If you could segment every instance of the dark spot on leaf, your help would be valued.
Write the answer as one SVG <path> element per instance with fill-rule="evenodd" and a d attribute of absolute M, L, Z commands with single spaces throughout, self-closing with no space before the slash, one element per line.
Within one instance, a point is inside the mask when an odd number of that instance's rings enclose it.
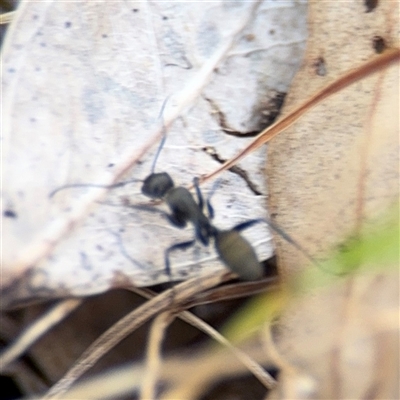
<path fill-rule="evenodd" d="M 253 34 L 246 34 L 244 37 L 245 40 L 249 42 L 251 42 L 255 40 L 255 35 Z"/>
<path fill-rule="evenodd" d="M 109 36 L 106 34 L 102 34 L 102 38 L 106 38 Z"/>
<path fill-rule="evenodd" d="M 139 12 L 139 9 L 133 9 L 132 11 L 135 13 Z"/>
<path fill-rule="evenodd" d="M 13 68 L 9 68 L 8 71 L 8 72 L 13 73 L 17 71 Z"/>
<path fill-rule="evenodd" d="M 36 123 L 36 118 L 32 117 L 30 118 L 30 122 L 34 123 L 35 121 Z"/>
<path fill-rule="evenodd" d="M 270 35 L 274 35 L 275 34 L 275 30 L 271 29 L 269 32 Z"/>
<path fill-rule="evenodd" d="M 107 167 L 110 168 L 114 166 L 116 164 L 112 163 L 109 163 Z"/>
<path fill-rule="evenodd" d="M 366 9 L 366 13 L 372 12 L 377 6 L 378 4 L 378 0 L 364 0 L 364 2 Z"/>
<path fill-rule="evenodd" d="M 319 57 L 314 64 L 315 70 L 317 75 L 320 76 L 325 76 L 327 73 L 325 61 L 323 57 Z"/>
<path fill-rule="evenodd" d="M 72 24 L 70 24 L 72 23 L 68 21 L 66 22 L 65 23 L 65 28 L 70 28 Z"/>
<path fill-rule="evenodd" d="M 168 17 L 167 16 L 163 16 L 162 19 L 163 20 L 168 20 Z"/>
<path fill-rule="evenodd" d="M 35 20 L 39 19 L 38 18 L 38 15 L 34 14 L 36 15 L 33 15 L 32 19 Z"/>
<path fill-rule="evenodd" d="M 374 36 L 373 41 L 373 47 L 375 51 L 377 54 L 381 54 L 386 48 L 386 44 L 384 39 L 382 37 L 378 36 Z"/>
<path fill-rule="evenodd" d="M 276 120 L 279 115 L 285 99 L 287 93 L 281 92 L 276 92 L 274 96 L 270 98 L 268 102 L 264 107 L 262 111 L 261 127 L 262 129 L 272 124 Z"/>
<path fill-rule="evenodd" d="M 11 218 L 17 218 L 17 213 L 12 210 L 4 210 L 3 215 L 4 217 Z"/>

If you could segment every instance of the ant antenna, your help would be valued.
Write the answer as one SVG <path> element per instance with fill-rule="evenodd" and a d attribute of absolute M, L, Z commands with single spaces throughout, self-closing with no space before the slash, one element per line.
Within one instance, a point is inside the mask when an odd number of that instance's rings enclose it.
<path fill-rule="evenodd" d="M 54 190 L 49 194 L 49 198 L 51 198 L 60 191 L 66 189 L 72 188 L 89 187 L 111 189 L 124 186 L 124 185 L 135 182 L 143 182 L 143 180 L 137 179 L 121 182 L 109 185 L 91 184 L 83 184 L 85 183 L 77 184 L 69 184 L 61 186 Z M 167 102 L 170 96 L 167 96 L 163 103 L 159 114 L 158 119 L 162 118 L 162 125 L 163 137 L 160 144 L 153 162 L 151 172 L 153 174 L 156 164 L 157 160 L 166 140 L 166 131 L 163 118 L 163 113 Z"/>
<path fill-rule="evenodd" d="M 152 166 L 151 170 L 151 174 L 153 174 L 155 169 L 156 164 L 159 156 L 164 145 L 166 140 L 166 132 L 163 115 L 166 104 L 170 96 L 167 96 L 162 105 L 158 118 L 162 120 L 162 130 L 163 136 L 161 140 L 160 144 L 157 150 Z"/>
<path fill-rule="evenodd" d="M 153 174 L 155 169 L 156 164 L 159 156 L 164 145 L 166 140 L 166 132 L 164 124 L 164 122 L 162 127 L 163 133 L 163 137 L 158 148 L 155 158 L 154 158 L 151 170 L 151 174 Z"/>
<path fill-rule="evenodd" d="M 133 179 L 131 180 L 117 183 L 109 185 L 91 184 L 80 183 L 74 184 L 69 184 L 61 186 L 54 190 L 49 194 L 49 198 L 51 198 L 60 191 L 66 189 L 72 188 L 89 187 L 101 188 L 110 189 L 124 186 L 131 183 L 136 182 L 143 182 L 143 180 L 137 179 Z"/>

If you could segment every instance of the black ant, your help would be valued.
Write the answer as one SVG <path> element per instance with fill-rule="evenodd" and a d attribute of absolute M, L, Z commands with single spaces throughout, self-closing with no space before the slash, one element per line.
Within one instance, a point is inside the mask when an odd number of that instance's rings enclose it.
<path fill-rule="evenodd" d="M 247 221 L 236 226 L 230 230 L 225 231 L 217 229 L 210 221 L 214 215 L 213 208 L 208 200 L 207 205 L 209 217 L 204 214 L 204 200 L 198 184 L 198 179 L 194 178 L 194 184 L 197 195 L 197 203 L 188 189 L 180 186 L 176 187 L 168 173 L 153 173 L 145 179 L 142 188 L 142 193 L 147 196 L 153 199 L 164 199 L 171 211 L 171 214 L 165 214 L 172 224 L 180 228 L 184 228 L 188 221 L 192 223 L 195 229 L 195 239 L 170 246 L 165 252 L 165 256 L 166 272 L 171 276 L 169 257 L 169 253 L 176 249 L 185 249 L 195 244 L 196 240 L 200 241 L 203 245 L 208 246 L 211 239 L 214 239 L 217 253 L 228 268 L 239 275 L 243 280 L 254 280 L 262 277 L 263 272 L 254 250 L 248 241 L 239 235 L 239 231 L 251 226 L 260 221 L 257 220 Z"/>
<path fill-rule="evenodd" d="M 165 143 L 166 137 L 165 131 L 157 152 L 152 167 L 152 172 L 143 182 L 141 191 L 146 196 L 152 199 L 163 199 L 169 206 L 171 214 L 163 213 L 173 225 L 183 229 L 189 221 L 193 224 L 195 231 L 195 239 L 170 246 L 165 252 L 165 265 L 169 278 L 171 274 L 169 256 L 170 252 L 177 249 L 185 249 L 195 244 L 196 240 L 200 241 L 205 247 L 209 245 L 210 239 L 214 239 L 216 250 L 220 258 L 229 269 L 234 272 L 243 280 L 256 280 L 261 278 L 264 272 L 253 247 L 245 238 L 241 236 L 240 232 L 257 224 L 263 222 L 279 234 L 287 241 L 296 247 L 314 263 L 314 259 L 284 231 L 271 221 L 266 219 L 254 219 L 243 222 L 228 230 L 221 230 L 215 227 L 211 222 L 214 216 L 214 211 L 208 198 L 207 202 L 208 218 L 204 213 L 204 202 L 202 193 L 199 186 L 199 179 L 194 177 L 193 182 L 197 197 L 197 203 L 188 189 L 180 186 L 176 187 L 170 175 L 166 172 L 154 173 L 155 167 L 159 155 Z M 165 101 L 160 115 L 165 105 Z"/>
<path fill-rule="evenodd" d="M 271 221 L 264 219 L 254 219 L 243 222 L 228 230 L 221 230 L 215 227 L 211 222 L 214 216 L 214 212 L 209 200 L 207 200 L 208 218 L 204 213 L 204 203 L 203 196 L 199 187 L 199 179 L 195 177 L 193 181 L 197 197 L 197 203 L 188 189 L 180 186 L 176 187 L 170 175 L 166 172 L 158 173 L 153 172 L 143 181 L 142 194 L 153 199 L 163 199 L 169 206 L 171 214 L 165 214 L 169 221 L 174 225 L 180 228 L 184 228 L 188 221 L 192 223 L 195 229 L 195 239 L 170 246 L 165 252 L 165 258 L 166 272 L 171 276 L 169 253 L 177 249 L 185 249 L 195 244 L 196 240 L 200 241 L 205 247 L 209 245 L 210 239 L 214 239 L 216 251 L 226 266 L 244 280 L 256 280 L 261 278 L 264 272 L 262 266 L 258 260 L 254 249 L 248 241 L 240 235 L 240 232 L 260 222 L 266 223 L 289 242 L 303 252 L 308 258 L 313 259 L 294 240 Z M 165 140 L 165 135 L 156 154 L 157 158 Z"/>
<path fill-rule="evenodd" d="M 196 240 L 200 241 L 203 245 L 208 246 L 212 238 L 215 243 L 215 248 L 219 256 L 226 266 L 244 280 L 256 280 L 262 277 L 264 272 L 253 247 L 245 238 L 241 236 L 240 232 L 262 222 L 267 224 L 275 231 L 309 258 L 314 263 L 314 259 L 287 234 L 270 220 L 264 219 L 254 219 L 243 222 L 228 230 L 220 230 L 211 223 L 215 213 L 208 199 L 206 203 L 208 212 L 208 218 L 204 213 L 204 202 L 202 193 L 199 187 L 199 178 L 194 178 L 193 182 L 197 197 L 197 203 L 190 191 L 183 186 L 175 186 L 173 181 L 169 174 L 165 172 L 158 173 L 154 172 L 156 162 L 166 140 L 165 132 L 152 165 L 152 172 L 143 182 L 141 190 L 144 195 L 152 199 L 163 199 L 169 207 L 170 214 L 162 212 L 173 225 L 179 228 L 184 228 L 189 221 L 193 224 L 195 231 L 195 239 L 175 244 L 165 250 L 165 265 L 167 274 L 171 279 L 171 272 L 169 254 L 176 249 L 186 249 L 195 244 Z M 66 188 L 88 186 L 112 188 L 119 187 L 137 180 L 134 180 L 107 186 L 87 184 L 76 184 L 63 186 L 52 192 L 51 197 L 58 191 Z M 148 211 L 148 207 L 137 207 Z"/>

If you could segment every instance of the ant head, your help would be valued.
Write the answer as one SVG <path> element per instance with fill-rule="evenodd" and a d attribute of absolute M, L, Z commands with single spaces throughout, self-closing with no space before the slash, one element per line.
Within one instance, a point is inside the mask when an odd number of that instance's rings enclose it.
<path fill-rule="evenodd" d="M 174 185 L 174 184 L 169 174 L 164 172 L 165 173 L 153 173 L 147 177 L 144 181 L 142 188 L 142 192 L 144 195 L 153 199 L 159 199 L 163 197 Z"/>

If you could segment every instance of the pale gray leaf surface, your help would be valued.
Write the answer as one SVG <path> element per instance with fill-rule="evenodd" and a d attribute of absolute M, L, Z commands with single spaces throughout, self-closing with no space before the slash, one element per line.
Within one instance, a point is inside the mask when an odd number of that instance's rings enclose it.
<path fill-rule="evenodd" d="M 140 191 L 140 182 L 111 190 L 88 188 L 63 190 L 50 199 L 48 194 L 62 185 L 78 183 L 110 184 L 122 180 L 145 178 L 149 173 L 162 130 L 159 115 L 164 100 L 168 97 L 164 113 L 165 124 L 168 128 L 168 138 L 155 170 L 169 172 L 177 185 L 189 186 L 193 178 L 212 171 L 219 165 L 203 148 L 213 149 L 220 159 L 228 159 L 252 139 L 238 135 L 259 130 L 263 126 L 269 106 L 289 87 L 292 78 L 301 62 L 306 36 L 306 2 L 290 1 L 185 3 L 113 1 L 107 2 L 23 2 L 11 26 L 3 48 L 2 104 L 3 166 L 2 210 L 4 233 L 3 244 L 2 288 L 5 305 L 34 298 L 97 293 L 121 285 L 147 286 L 166 281 L 164 251 L 169 245 L 193 238 L 193 229 L 178 230 L 158 214 L 127 208 L 125 204 L 149 204 Z M 261 195 L 255 195 L 243 178 L 229 171 L 221 176 L 213 200 L 216 214 L 215 225 L 227 229 L 242 221 L 265 216 L 265 150 L 259 150 L 243 161 L 240 166 Z M 222 268 L 214 249 L 197 246 L 190 250 L 174 253 L 171 260 L 174 278 L 184 278 L 197 275 L 201 269 L 212 270 Z M 259 224 L 244 234 L 254 245 L 261 260 L 272 254 L 271 237 L 266 227 Z M 206 195 L 213 183 L 202 186 Z"/>

